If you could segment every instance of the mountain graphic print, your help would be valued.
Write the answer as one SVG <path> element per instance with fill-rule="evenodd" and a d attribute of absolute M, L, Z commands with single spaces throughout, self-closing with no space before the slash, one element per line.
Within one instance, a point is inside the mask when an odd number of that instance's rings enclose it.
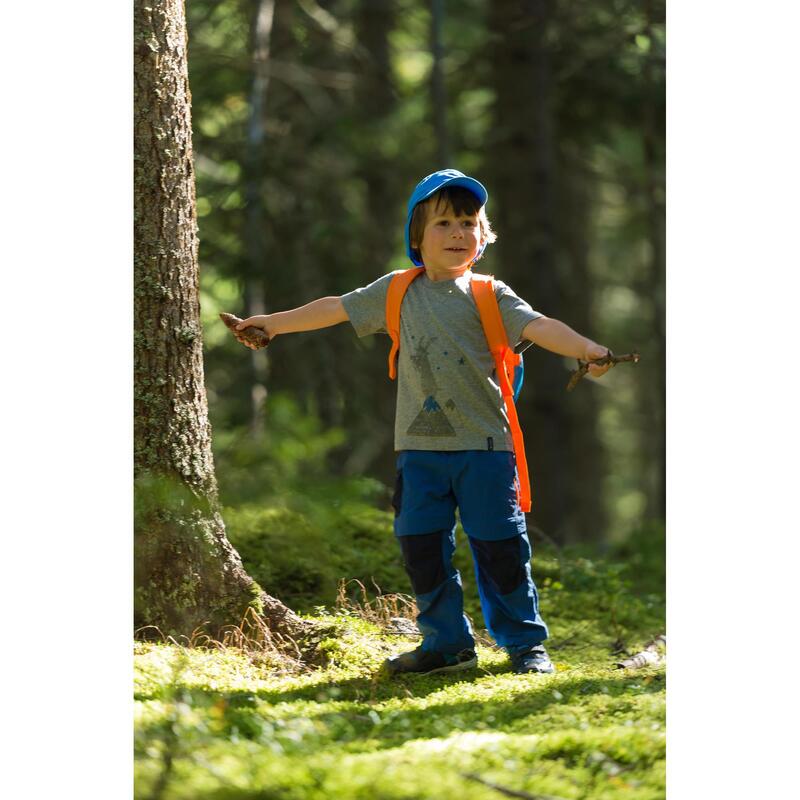
<path fill-rule="evenodd" d="M 422 387 L 427 396 L 421 409 L 406 432 L 408 435 L 432 437 L 455 437 L 456 433 L 445 412 L 437 401 L 435 395 L 439 389 L 428 356 L 431 345 L 436 338 L 424 337 L 417 344 L 414 351 L 411 355 L 411 361 L 420 375 Z M 447 403 L 448 409 L 454 409 L 455 405 L 452 400 Z"/>

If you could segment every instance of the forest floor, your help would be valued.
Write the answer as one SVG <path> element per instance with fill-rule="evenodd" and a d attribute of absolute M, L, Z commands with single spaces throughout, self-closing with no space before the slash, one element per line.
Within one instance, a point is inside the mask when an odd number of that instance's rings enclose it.
<path fill-rule="evenodd" d="M 618 669 L 615 663 L 664 631 L 663 583 L 640 565 L 559 556 L 548 560 L 546 554 L 538 559 L 542 606 L 552 632 L 547 646 L 558 671 L 551 675 L 514 675 L 504 653 L 488 643 L 478 646 L 479 668 L 454 674 L 389 678 L 380 668 L 387 655 L 413 648 L 419 640 L 389 633 L 364 617 L 363 610 L 347 602 L 330 612 L 320 608 L 314 616 L 333 628 L 321 646 L 327 665 L 317 670 L 293 671 L 237 648 L 203 648 L 140 642 L 135 643 L 136 797 L 157 800 L 356 800 L 420 800 L 518 798 L 586 800 L 659 800 L 665 797 L 665 666 L 652 665 L 639 669 Z"/>

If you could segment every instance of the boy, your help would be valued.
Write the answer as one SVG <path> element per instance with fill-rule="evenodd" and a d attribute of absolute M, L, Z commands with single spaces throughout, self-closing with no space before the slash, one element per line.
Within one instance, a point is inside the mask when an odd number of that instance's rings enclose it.
<path fill-rule="evenodd" d="M 538 596 L 530 571 L 531 550 L 517 494 L 517 474 L 512 437 L 492 358 L 471 291 L 471 267 L 496 238 L 485 212 L 488 192 L 478 181 L 455 170 L 441 170 L 421 180 L 409 200 L 406 227 L 407 255 L 423 272 L 409 285 L 402 304 L 395 439 L 398 454 L 394 527 L 416 598 L 422 643 L 416 650 L 386 660 L 390 674 L 448 672 L 472 668 L 477 664 L 473 631 L 464 613 L 460 574 L 453 566 L 456 506 L 473 553 L 481 604 L 487 628 L 499 645 L 507 650 L 516 673 L 547 673 L 555 671 L 542 644 L 549 634 L 538 609 Z M 343 296 L 322 298 L 295 310 L 246 319 L 237 327 L 255 326 L 272 335 L 317 329 L 349 320 L 359 336 L 386 331 L 386 296 L 392 273 Z M 607 349 L 580 335 L 562 323 L 536 312 L 503 283 L 495 280 L 495 294 L 510 345 L 526 339 L 556 353 L 588 361 L 607 355 Z M 590 366 L 590 373 L 599 377 L 608 367 Z"/>

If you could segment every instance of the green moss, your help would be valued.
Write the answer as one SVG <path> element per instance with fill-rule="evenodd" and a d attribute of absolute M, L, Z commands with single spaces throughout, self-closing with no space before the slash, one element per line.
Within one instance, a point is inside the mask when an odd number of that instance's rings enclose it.
<path fill-rule="evenodd" d="M 190 344 L 199 336 L 199 330 L 193 326 L 188 326 L 181 328 L 175 328 L 174 331 L 175 338 L 180 342 L 184 344 Z"/>
<path fill-rule="evenodd" d="M 324 670 L 291 676 L 258 666 L 239 651 L 182 650 L 173 646 L 138 643 L 135 650 L 137 795 L 145 798 L 161 770 L 164 749 L 171 746 L 174 768 L 164 800 L 211 798 L 359 798 L 437 800 L 455 796 L 488 800 L 498 794 L 465 776 L 472 773 L 516 791 L 570 798 L 659 800 L 665 796 L 665 673 L 662 667 L 633 672 L 614 670 L 608 648 L 596 645 L 579 652 L 553 650 L 558 672 L 549 676 L 518 676 L 511 673 L 505 655 L 492 648 L 479 647 L 480 669 L 467 673 L 390 679 L 379 668 L 387 654 L 415 646 L 409 639 L 383 636 L 368 622 L 339 615 L 318 618 L 336 631 L 321 644 L 330 661 Z"/>
<path fill-rule="evenodd" d="M 260 616 L 264 611 L 264 605 L 261 596 L 264 592 L 261 586 L 254 580 L 249 590 L 249 592 L 251 599 L 247 607 L 251 609 Z"/>

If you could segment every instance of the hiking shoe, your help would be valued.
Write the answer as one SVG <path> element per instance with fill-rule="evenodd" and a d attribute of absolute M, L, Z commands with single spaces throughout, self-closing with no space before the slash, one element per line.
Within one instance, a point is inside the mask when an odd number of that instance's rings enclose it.
<path fill-rule="evenodd" d="M 556 671 L 543 645 L 537 645 L 529 649 L 519 653 L 511 653 L 510 656 L 513 671 L 518 674 L 537 673 L 552 673 Z"/>
<path fill-rule="evenodd" d="M 459 671 L 474 668 L 477 664 L 477 657 L 475 651 L 471 649 L 464 649 L 456 655 L 451 655 L 433 651 L 423 651 L 420 647 L 413 651 L 401 654 L 388 659 L 384 663 L 385 668 L 392 675 L 404 673 L 427 674 Z"/>

